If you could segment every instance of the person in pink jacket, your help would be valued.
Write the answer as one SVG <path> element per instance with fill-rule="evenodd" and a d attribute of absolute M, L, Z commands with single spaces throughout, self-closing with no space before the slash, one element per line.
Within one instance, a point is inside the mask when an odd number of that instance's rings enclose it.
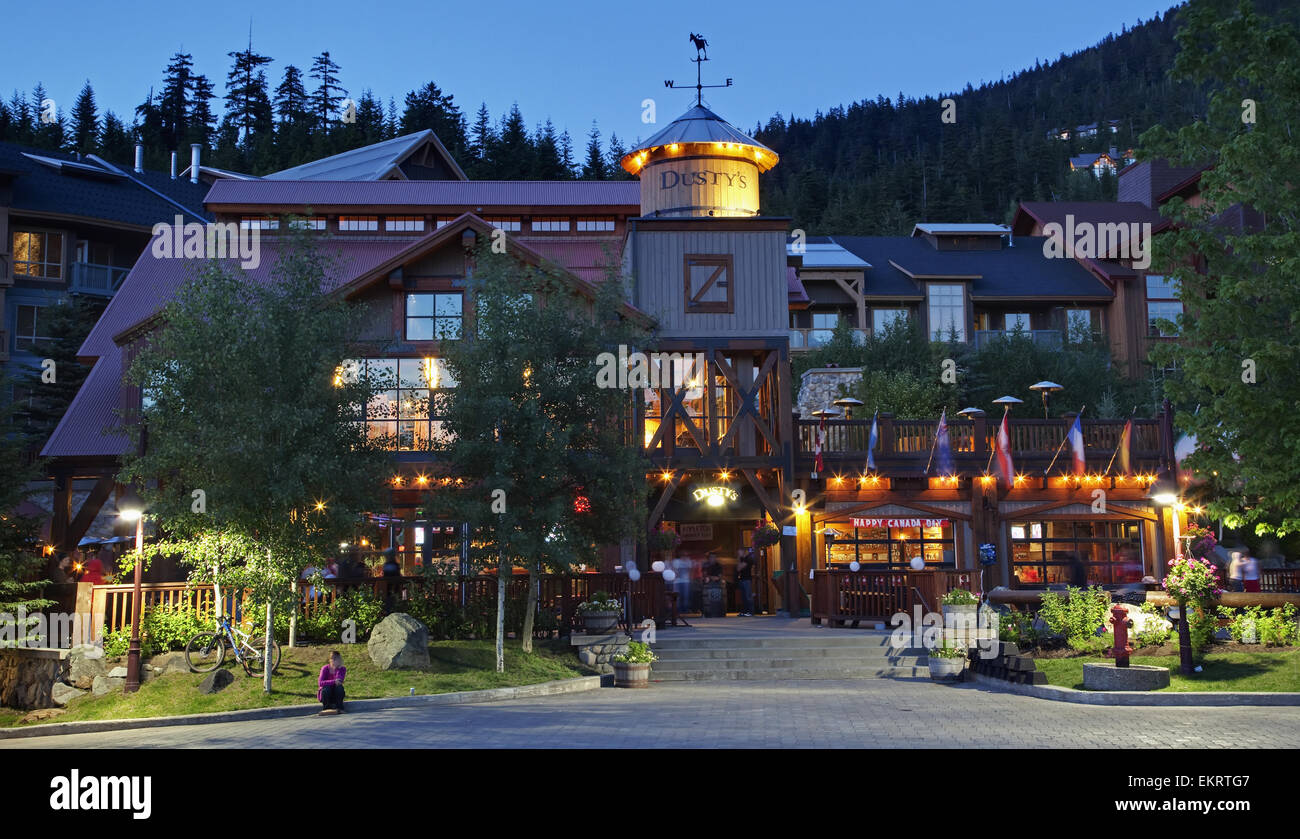
<path fill-rule="evenodd" d="M 329 663 L 322 667 L 318 680 L 318 700 L 322 702 L 323 706 L 322 714 L 335 714 L 345 712 L 344 703 L 344 682 L 346 671 L 339 653 L 335 651 L 331 653 Z"/>

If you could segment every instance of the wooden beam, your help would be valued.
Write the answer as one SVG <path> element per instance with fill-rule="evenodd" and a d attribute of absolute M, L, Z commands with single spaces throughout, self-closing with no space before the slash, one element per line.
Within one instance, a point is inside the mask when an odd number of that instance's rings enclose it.
<path fill-rule="evenodd" d="M 684 480 L 686 475 L 685 471 L 676 471 L 665 486 L 657 503 L 651 512 L 647 524 L 647 529 L 654 527 L 658 524 L 672 496 Z"/>
<path fill-rule="evenodd" d="M 783 515 L 780 505 L 773 501 L 758 478 L 756 470 L 742 469 L 742 473 L 750 485 L 764 510 L 772 517 L 774 523 L 780 523 Z"/>
<path fill-rule="evenodd" d="M 92 490 L 83 503 L 76 517 L 67 528 L 66 540 L 70 545 L 75 547 L 80 541 L 112 492 L 116 484 L 114 476 L 110 475 L 104 475 L 99 478 Z"/>

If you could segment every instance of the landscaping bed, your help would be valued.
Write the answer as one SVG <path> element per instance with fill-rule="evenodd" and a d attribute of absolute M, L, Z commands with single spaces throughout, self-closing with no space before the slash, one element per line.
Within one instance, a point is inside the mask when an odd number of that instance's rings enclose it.
<path fill-rule="evenodd" d="M 1170 686 L 1160 690 L 1167 692 L 1217 691 L 1238 692 L 1300 692 L 1300 648 L 1237 644 L 1217 646 L 1196 660 L 1203 672 L 1184 676 L 1180 674 L 1178 648 L 1176 644 L 1136 651 L 1133 655 L 1134 663 L 1170 668 Z M 1113 662 L 1108 658 L 1086 654 L 1079 654 L 1067 649 L 1033 654 L 1037 670 L 1046 674 L 1049 684 L 1083 690 L 1083 667 L 1084 663 Z"/>
<path fill-rule="evenodd" d="M 317 677 L 332 650 L 339 650 L 347 667 L 346 700 L 406 696 L 413 690 L 417 695 L 520 686 L 595 674 L 576 661 L 568 644 L 557 641 L 535 641 L 533 654 L 523 654 L 518 641 L 505 644 L 505 673 L 496 673 L 494 641 L 478 641 L 437 641 L 429 644 L 430 671 L 380 670 L 370 661 L 365 645 L 317 645 L 284 649 L 280 668 L 273 675 L 273 693 L 264 694 L 261 676 L 249 676 L 229 659 L 225 667 L 234 673 L 235 682 L 217 694 L 205 695 L 197 691 L 206 674 L 183 672 L 152 678 L 131 696 L 117 691 L 98 697 L 88 695 L 71 700 L 66 711 L 32 723 L 20 723 L 26 712 L 0 708 L 0 727 L 51 722 L 156 717 L 316 703 Z"/>

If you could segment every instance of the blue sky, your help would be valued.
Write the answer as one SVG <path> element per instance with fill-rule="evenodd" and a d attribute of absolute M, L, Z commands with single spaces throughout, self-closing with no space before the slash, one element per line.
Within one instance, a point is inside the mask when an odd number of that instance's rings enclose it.
<path fill-rule="evenodd" d="M 274 87 L 288 62 L 306 70 L 314 54 L 327 49 L 342 68 L 342 84 L 354 95 L 369 87 L 385 101 L 433 79 L 471 116 L 485 100 L 495 119 L 517 101 L 531 126 L 549 118 L 581 142 L 595 117 L 606 139 L 613 130 L 625 141 L 652 133 L 691 104 L 694 92 L 666 90 L 663 80 L 694 81 L 688 32 L 704 33 L 710 44 L 706 72 L 716 82 L 730 75 L 736 86 L 705 97 L 724 117 L 745 130 L 775 113 L 802 115 L 875 96 L 939 94 L 982 83 L 1084 47 L 1171 7 L 1171 0 L 1134 0 L 1084 5 L 1048 0 L 1032 4 L 959 0 L 838 2 L 753 0 L 726 2 L 597 3 L 578 0 L 449 4 L 415 0 L 154 3 L 71 0 L 57 5 L 34 2 L 6 5 L 4 50 L 0 52 L 0 95 L 41 82 L 66 114 L 85 79 L 92 80 L 101 110 L 110 108 L 127 118 L 161 77 L 169 56 L 179 49 L 192 53 L 198 71 L 207 74 L 223 94 L 229 53 L 246 45 L 251 19 L 254 50 L 277 59 L 267 73 Z M 658 127 L 641 123 L 641 102 L 648 97 L 656 99 Z"/>

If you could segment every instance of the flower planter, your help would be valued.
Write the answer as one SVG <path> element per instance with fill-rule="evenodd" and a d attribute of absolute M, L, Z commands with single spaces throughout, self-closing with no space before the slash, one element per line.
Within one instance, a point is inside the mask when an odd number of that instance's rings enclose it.
<path fill-rule="evenodd" d="M 621 615 L 620 611 L 586 611 L 581 613 L 584 630 L 589 634 L 608 634 L 616 629 Z"/>
<path fill-rule="evenodd" d="M 942 605 L 941 609 L 944 619 L 944 626 L 974 626 L 977 619 L 978 604 L 971 604 L 967 605 Z"/>
<path fill-rule="evenodd" d="M 612 665 L 614 669 L 616 687 L 633 688 L 649 688 L 649 675 L 651 666 L 649 663 L 613 662 Z"/>
<path fill-rule="evenodd" d="M 930 677 L 935 680 L 957 680 L 962 677 L 966 662 L 965 658 L 946 658 L 928 657 L 928 664 Z"/>

